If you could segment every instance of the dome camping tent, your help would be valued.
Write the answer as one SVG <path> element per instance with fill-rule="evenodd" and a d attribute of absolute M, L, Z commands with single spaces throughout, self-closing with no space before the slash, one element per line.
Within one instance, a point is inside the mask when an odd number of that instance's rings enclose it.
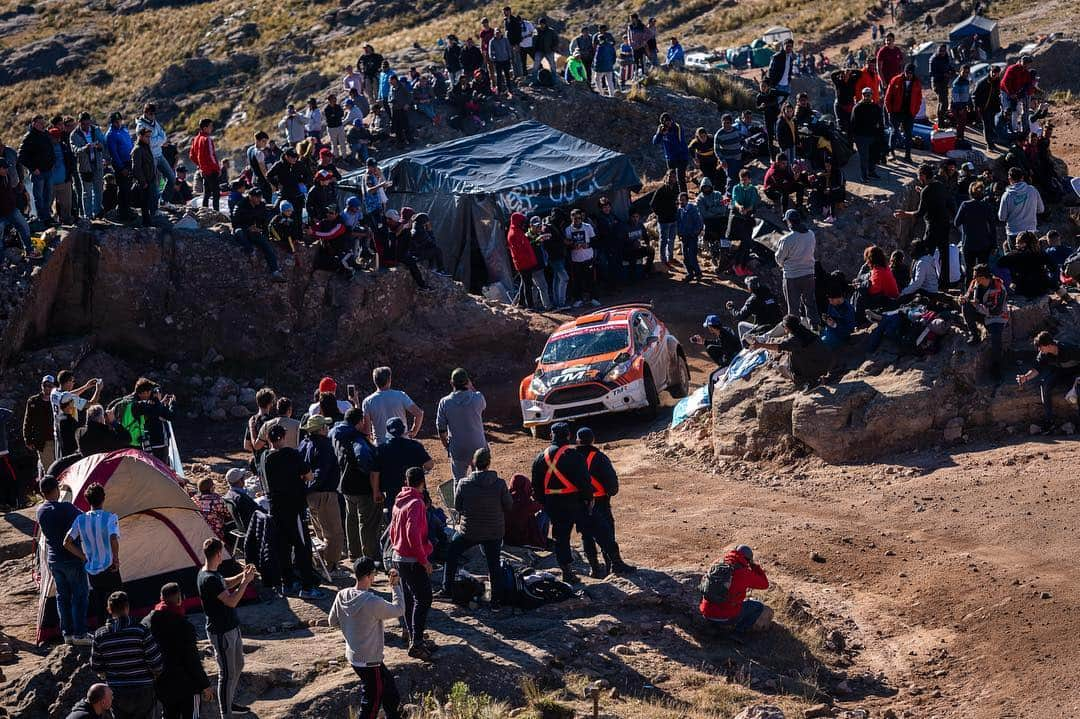
<path fill-rule="evenodd" d="M 119 546 L 123 586 L 131 601 L 131 612 L 136 617 L 148 612 L 158 600 L 161 585 L 171 581 L 179 583 L 190 606 L 199 607 L 195 577 L 202 563 L 202 542 L 214 534 L 178 478 L 169 467 L 152 456 L 137 449 L 125 449 L 90 456 L 67 468 L 59 477 L 61 500 L 70 501 L 82 511 L 90 510 L 84 492 L 94 482 L 106 488 L 105 509 L 118 515 L 120 535 Z M 40 643 L 59 632 L 53 580 L 48 572 L 44 536 L 38 538 L 37 563 L 40 574 L 37 639 Z"/>
<path fill-rule="evenodd" d="M 989 54 L 997 51 L 1000 47 L 998 26 L 996 22 L 983 16 L 973 15 L 951 28 L 949 34 L 949 40 L 951 44 L 956 45 L 961 41 L 973 36 L 978 37 L 982 44 L 983 50 Z"/>

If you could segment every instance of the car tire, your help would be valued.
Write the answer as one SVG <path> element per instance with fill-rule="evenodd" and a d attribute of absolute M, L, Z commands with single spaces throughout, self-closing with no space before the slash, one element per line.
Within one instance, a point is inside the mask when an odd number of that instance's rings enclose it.
<path fill-rule="evenodd" d="M 643 413 L 650 418 L 655 418 L 658 414 L 660 403 L 658 391 L 650 370 L 646 368 L 644 374 L 644 382 L 646 398 L 648 403 L 647 407 L 643 409 Z"/>
<path fill-rule="evenodd" d="M 550 425 L 532 425 L 529 429 L 531 435 L 534 439 L 549 440 L 551 436 Z"/>
<path fill-rule="evenodd" d="M 669 386 L 668 391 L 673 398 L 680 399 L 688 396 L 690 389 L 690 374 L 687 361 L 681 349 L 676 352 L 674 367 L 672 371 L 673 383 Z"/>

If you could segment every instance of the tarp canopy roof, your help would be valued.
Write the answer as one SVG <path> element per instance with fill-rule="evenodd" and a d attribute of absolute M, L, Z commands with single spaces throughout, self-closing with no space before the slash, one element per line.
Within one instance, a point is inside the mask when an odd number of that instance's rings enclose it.
<path fill-rule="evenodd" d="M 460 195 L 496 194 L 515 190 L 533 192 L 571 184 L 583 174 L 604 176 L 597 184 L 604 189 L 639 187 L 640 182 L 628 158 L 624 155 L 593 144 L 535 121 L 525 121 L 513 125 L 429 147 L 387 160 L 382 170 L 393 182 L 393 192 L 426 193 L 442 193 Z"/>
<path fill-rule="evenodd" d="M 981 16 L 971 16 L 953 27 L 949 34 L 951 38 L 966 36 L 974 34 L 985 35 L 991 35 L 997 26 L 996 22 L 988 18 Z"/>

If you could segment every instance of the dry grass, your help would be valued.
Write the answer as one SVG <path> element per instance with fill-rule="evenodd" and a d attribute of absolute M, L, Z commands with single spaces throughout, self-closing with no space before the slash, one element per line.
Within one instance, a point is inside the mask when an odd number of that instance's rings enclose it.
<path fill-rule="evenodd" d="M 754 109 L 755 95 L 746 84 L 729 75 L 717 72 L 707 72 L 660 70 L 648 76 L 645 83 L 662 85 L 680 93 L 704 99 L 715 103 L 721 109 L 730 110 Z"/>

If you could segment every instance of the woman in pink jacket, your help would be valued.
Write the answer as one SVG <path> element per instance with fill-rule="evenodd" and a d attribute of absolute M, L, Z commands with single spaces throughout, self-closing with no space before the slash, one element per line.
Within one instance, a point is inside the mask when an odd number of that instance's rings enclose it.
<path fill-rule="evenodd" d="M 433 548 L 428 539 L 428 529 L 426 507 L 424 499 L 425 477 L 422 468 L 414 467 L 406 471 L 406 484 L 395 498 L 390 526 L 390 537 L 393 550 L 393 563 L 401 578 L 405 604 L 404 618 L 409 646 L 409 656 L 430 662 L 434 644 L 424 638 L 427 616 L 432 603 L 431 565 L 430 558 Z"/>

